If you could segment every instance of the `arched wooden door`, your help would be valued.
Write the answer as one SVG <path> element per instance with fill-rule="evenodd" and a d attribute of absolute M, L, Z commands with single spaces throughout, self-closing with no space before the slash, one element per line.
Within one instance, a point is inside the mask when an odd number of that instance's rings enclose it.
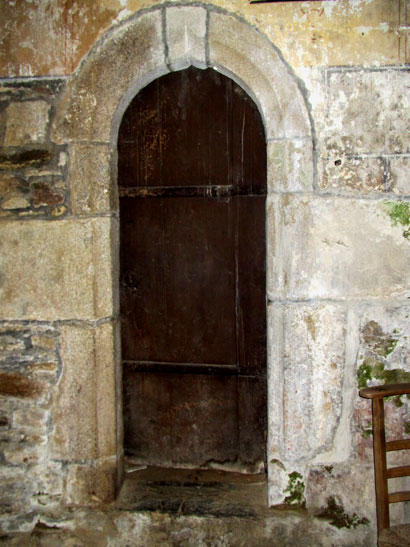
<path fill-rule="evenodd" d="M 266 190 L 266 148 L 263 125 L 255 104 L 239 86 L 213 69 L 191 69 L 170 73 L 147 86 L 132 101 L 123 117 L 118 138 L 118 172 L 121 222 L 120 279 L 125 442 L 125 454 L 136 462 L 164 466 L 219 466 L 251 471 L 260 470 L 264 463 L 266 420 L 265 198 Z"/>

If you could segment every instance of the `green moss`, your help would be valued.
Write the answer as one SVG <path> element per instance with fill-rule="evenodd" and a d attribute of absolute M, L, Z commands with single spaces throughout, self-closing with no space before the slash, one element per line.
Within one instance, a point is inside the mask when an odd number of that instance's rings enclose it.
<path fill-rule="evenodd" d="M 373 432 L 372 428 L 372 424 L 371 422 L 367 422 L 367 424 L 366 428 L 363 428 L 362 431 L 362 437 L 364 438 L 368 438 L 372 436 Z"/>
<path fill-rule="evenodd" d="M 388 213 L 390 217 L 395 225 L 399 224 L 406 227 L 410 225 L 410 203 L 406 202 L 389 202 L 386 204 L 388 208 Z"/>
<path fill-rule="evenodd" d="M 327 499 L 327 506 L 316 517 L 324 520 L 328 520 L 330 524 L 340 529 L 343 528 L 355 528 L 359 525 L 369 525 L 369 520 L 364 517 L 360 518 L 355 512 L 351 515 L 346 513 L 342 504 L 338 502 L 335 496 L 332 496 Z"/>
<path fill-rule="evenodd" d="M 372 372 L 373 372 L 372 366 L 365 360 L 361 366 L 359 368 L 357 373 L 358 381 L 358 385 L 359 389 L 363 389 L 363 388 L 367 387 L 368 383 L 372 378 L 373 376 Z"/>
<path fill-rule="evenodd" d="M 284 499 L 285 504 L 292 505 L 305 506 L 305 500 L 304 493 L 305 487 L 303 482 L 303 478 L 301 474 L 297 472 L 293 472 L 289 474 L 289 478 L 287 487 L 284 492 L 289 492 L 289 495 Z"/>
<path fill-rule="evenodd" d="M 371 358 L 366 358 L 359 368 L 357 373 L 358 379 L 358 384 L 359 390 L 367 386 L 369 381 L 373 379 L 379 380 L 384 384 L 410 383 L 410 373 L 402 369 L 396 369 L 386 370 L 384 363 Z M 397 407 L 404 405 L 401 399 L 401 395 L 393 398 Z"/>
<path fill-rule="evenodd" d="M 398 343 L 398 339 L 389 338 L 385 338 L 380 341 L 375 347 L 376 352 L 383 357 L 386 357 L 392 353 L 396 347 Z"/>
<path fill-rule="evenodd" d="M 406 421 L 404 424 L 404 433 L 406 434 L 410 434 L 410 421 Z"/>
<path fill-rule="evenodd" d="M 393 222 L 393 225 L 400 225 L 404 227 L 409 228 L 410 224 L 410 203 L 406 202 L 387 202 L 387 207 L 388 213 Z M 410 229 L 403 230 L 403 235 L 406 239 L 410 239 Z"/>

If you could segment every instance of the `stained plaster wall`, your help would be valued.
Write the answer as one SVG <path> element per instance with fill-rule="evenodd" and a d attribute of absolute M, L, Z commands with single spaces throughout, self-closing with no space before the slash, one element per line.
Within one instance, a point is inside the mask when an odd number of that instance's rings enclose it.
<path fill-rule="evenodd" d="M 251 37 L 265 35 L 279 50 L 280 63 L 300 95 L 299 110 L 309 129 L 302 135 L 268 135 L 269 189 L 268 203 L 269 435 L 267 450 L 270 504 L 305 504 L 310 512 L 328 516 L 345 512 L 345 527 L 367 528 L 370 543 L 374 527 L 369 403 L 356 396 L 359 385 L 410 378 L 409 347 L 410 184 L 408 175 L 409 149 L 409 74 L 406 66 L 409 2 L 374 0 L 250 6 L 247 1 L 218 1 L 196 4 L 195 15 L 166 40 L 176 69 L 188 61 L 176 51 L 181 28 L 189 29 L 186 42 L 198 65 L 206 64 L 206 51 L 196 49 L 207 33 L 200 14 L 219 6 L 237 15 Z M 0 373 L 2 466 L 0 472 L 8 493 L 1 499 L 4 529 L 31 527 L 40 513 L 67 502 L 82 503 L 113 497 L 121 461 L 121 427 L 118 373 L 116 278 L 116 250 L 117 210 L 112 138 L 88 137 L 89 119 L 78 119 L 79 137 L 57 129 L 70 89 L 77 92 L 76 105 L 94 101 L 95 94 L 77 97 L 85 88 L 76 86 L 93 57 L 87 54 L 103 35 L 114 37 L 133 14 L 154 14 L 160 5 L 170 8 L 177 2 L 5 2 L 1 50 L 0 209 L 1 244 L 0 269 L 0 349 L 2 360 Z M 406 401 L 399 407 L 389 402 L 394 431 L 409 430 Z M 259 58 L 258 44 L 249 39 L 247 56 L 264 69 L 271 61 Z M 227 57 L 237 48 L 235 36 L 226 34 Z M 87 77 L 98 87 L 98 67 Z M 259 87 L 249 82 L 247 89 L 257 96 Z M 152 56 L 146 63 L 161 66 Z M 68 109 L 68 116 L 75 118 L 78 112 Z M 79 429 L 77 416 L 86 418 Z"/>

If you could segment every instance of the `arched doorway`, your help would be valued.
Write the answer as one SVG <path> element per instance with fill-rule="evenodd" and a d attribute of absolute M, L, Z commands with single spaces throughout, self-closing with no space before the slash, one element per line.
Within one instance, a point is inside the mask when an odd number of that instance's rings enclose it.
<path fill-rule="evenodd" d="M 235 82 L 212 69 L 202 70 L 191 67 L 185 71 L 173 72 L 154 81 L 137 95 L 124 113 L 118 136 L 118 177 L 121 225 L 120 248 L 120 279 L 125 441 L 125 453 L 135 463 L 167 466 L 222 467 L 255 472 L 264 468 L 266 437 L 266 316 L 265 255 L 266 146 L 263 124 L 255 103 Z"/>
<path fill-rule="evenodd" d="M 121 22 L 97 43 L 62 89 L 50 131 L 53 143 L 66 147 L 68 153 L 67 174 L 70 190 L 70 206 L 74 223 L 88 223 L 93 234 L 90 253 L 102 259 L 96 262 L 92 286 L 88 287 L 93 296 L 94 306 L 88 315 L 75 318 L 87 329 L 91 329 L 94 337 L 94 356 L 91 360 L 85 347 L 76 358 L 76 375 L 89 375 L 92 366 L 94 372 L 89 390 L 70 390 L 69 395 L 73 411 L 62 432 L 65 439 L 64 450 L 59 450 L 67 473 L 67 500 L 71 503 L 93 502 L 96 492 L 100 499 L 111 499 L 121 483 L 123 474 L 122 390 L 120 384 L 120 331 L 118 323 L 118 254 L 117 147 L 118 129 L 124 113 L 133 97 L 148 84 L 171 70 L 182 69 L 191 66 L 214 67 L 240 84 L 256 101 L 264 122 L 268 163 L 268 201 L 266 210 L 267 238 L 266 246 L 268 318 L 268 431 L 267 448 L 269 495 L 269 504 L 282 503 L 287 494 L 288 472 L 294 469 L 293 461 L 287 455 L 287 440 L 300 425 L 294 413 L 286 413 L 283 405 L 294 397 L 294 391 L 284 380 L 282 300 L 295 297 L 284 285 L 291 260 L 277 260 L 275 231 L 281 207 L 289 198 L 289 188 L 298 188 L 297 175 L 300 161 L 289 161 L 289 157 L 302 158 L 307 167 L 305 187 L 309 193 L 315 188 L 317 171 L 313 121 L 309 112 L 309 104 L 304 87 L 275 46 L 252 25 L 211 3 L 201 5 L 176 3 L 156 5 Z M 72 494 L 73 477 L 77 476 L 78 460 L 70 448 L 81 444 L 87 484 L 77 497 Z M 55 412 L 65 412 L 64 405 L 57 400 Z M 284 257 L 292 249 L 283 249 Z M 82 411 L 86 400 L 88 412 Z M 59 390 L 65 389 L 61 381 Z"/>

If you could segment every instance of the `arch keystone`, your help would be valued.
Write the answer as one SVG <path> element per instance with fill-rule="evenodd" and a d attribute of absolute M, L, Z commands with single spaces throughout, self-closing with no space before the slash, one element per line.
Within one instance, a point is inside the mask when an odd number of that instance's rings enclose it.
<path fill-rule="evenodd" d="M 207 64 L 206 55 L 206 22 L 207 14 L 204 8 L 184 6 L 185 7 L 175 7 L 166 9 L 166 39 L 168 50 L 168 61 L 171 69 L 175 71 L 187 68 L 191 65 L 201 68 L 206 68 Z"/>

